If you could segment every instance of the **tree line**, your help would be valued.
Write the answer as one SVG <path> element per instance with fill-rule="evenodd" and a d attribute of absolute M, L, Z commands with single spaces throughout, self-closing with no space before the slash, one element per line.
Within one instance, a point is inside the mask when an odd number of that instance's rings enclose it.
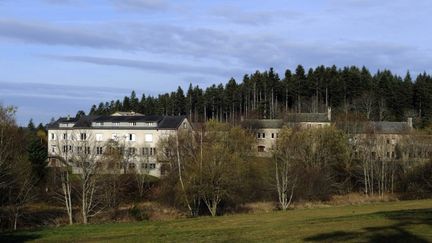
<path fill-rule="evenodd" d="M 287 69 L 282 77 L 272 68 L 263 72 L 257 71 L 251 74 L 246 74 L 240 82 L 232 78 L 225 84 L 214 84 L 204 89 L 190 84 L 186 92 L 179 86 L 176 91 L 155 96 L 142 94 L 139 98 L 135 91 L 121 100 L 113 100 L 109 102 L 102 102 L 91 107 L 89 114 L 94 115 L 110 114 L 119 111 L 135 111 L 143 114 L 174 115 L 187 115 L 192 122 L 204 122 L 211 119 L 234 123 L 244 118 L 282 118 L 285 112 L 325 112 L 330 105 L 336 114 L 356 113 L 365 119 L 377 121 L 387 120 L 392 121 L 401 121 L 409 117 L 415 117 L 418 126 L 423 127 L 428 125 L 432 118 L 432 77 L 426 73 L 421 73 L 413 79 L 408 71 L 404 77 L 395 74 L 388 70 L 378 71 L 373 75 L 366 67 L 359 68 L 355 66 L 339 68 L 335 66 L 328 67 L 320 66 L 306 70 L 299 64 L 294 71 Z M 77 115 L 86 114 L 81 111 Z"/>

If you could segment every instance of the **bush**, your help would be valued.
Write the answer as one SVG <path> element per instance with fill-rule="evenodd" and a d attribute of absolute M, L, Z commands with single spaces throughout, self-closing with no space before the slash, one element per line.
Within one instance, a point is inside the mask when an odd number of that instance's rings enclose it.
<path fill-rule="evenodd" d="M 131 217 L 137 221 L 149 220 L 150 217 L 149 216 L 145 210 L 141 209 L 136 205 L 133 206 L 133 207 L 129 209 L 129 214 Z"/>

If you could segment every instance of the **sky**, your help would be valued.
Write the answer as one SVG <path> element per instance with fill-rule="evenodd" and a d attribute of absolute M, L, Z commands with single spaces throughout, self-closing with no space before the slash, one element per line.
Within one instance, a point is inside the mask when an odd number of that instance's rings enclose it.
<path fill-rule="evenodd" d="M 347 66 L 351 65 L 366 66 L 372 71 L 388 69 L 403 76 L 408 70 L 413 74 L 431 71 L 432 57 L 432 34 L 430 30 L 432 22 L 432 0 L 311 0 L 307 1 L 295 0 L 220 0 L 216 1 L 194 0 L 175 1 L 159 0 L 0 0 L 0 104 L 18 106 L 16 117 L 19 124 L 25 125 L 32 117 L 35 123 L 45 123 L 54 117 L 73 115 L 79 110 L 88 111 L 92 104 L 121 98 L 135 90 L 140 97 L 142 93 L 154 95 L 175 90 L 179 85 L 186 89 L 190 83 L 204 88 L 214 83 L 225 83 L 232 77 L 241 82 L 243 75 L 272 67 L 282 75 L 287 68 L 294 69 L 300 63 L 306 68 L 327 65 Z"/>

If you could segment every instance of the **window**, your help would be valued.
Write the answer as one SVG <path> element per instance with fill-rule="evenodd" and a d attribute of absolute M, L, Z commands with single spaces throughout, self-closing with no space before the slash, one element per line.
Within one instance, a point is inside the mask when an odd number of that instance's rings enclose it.
<path fill-rule="evenodd" d="M 69 151 L 72 151 L 72 147 L 70 144 L 69 146 L 65 145 L 63 147 L 63 152 L 65 152 L 65 153 Z"/>
<path fill-rule="evenodd" d="M 311 124 L 307 124 L 307 128 L 311 128 Z"/>
<path fill-rule="evenodd" d="M 187 127 L 187 123 L 185 121 L 183 124 L 183 128 L 186 129 Z"/>
<path fill-rule="evenodd" d="M 390 152 L 387 152 L 387 158 L 390 158 Z"/>
<path fill-rule="evenodd" d="M 56 145 L 52 145 L 51 149 L 52 153 L 55 153 L 56 151 Z"/>
<path fill-rule="evenodd" d="M 100 147 L 95 148 L 97 149 L 97 154 L 99 155 L 103 154 L 103 149 L 104 148 Z"/>
<path fill-rule="evenodd" d="M 271 137 L 272 139 L 275 138 L 275 134 L 273 133 L 271 133 Z"/>
<path fill-rule="evenodd" d="M 372 159 L 376 159 L 376 152 L 371 152 Z"/>
<path fill-rule="evenodd" d="M 261 133 L 257 133 L 257 137 L 258 139 L 261 138 Z"/>
<path fill-rule="evenodd" d="M 169 157 L 171 154 L 170 150 L 167 148 L 163 149 L 165 150 L 164 153 L 166 157 Z"/>
<path fill-rule="evenodd" d="M 128 140 L 131 141 L 136 141 L 136 139 L 135 134 L 128 134 Z"/>
<path fill-rule="evenodd" d="M 103 141 L 103 134 L 96 134 L 96 135 L 95 138 L 96 136 L 96 141 Z"/>
<path fill-rule="evenodd" d="M 82 147 L 78 146 L 77 148 L 77 152 L 79 155 L 82 151 Z"/>
<path fill-rule="evenodd" d="M 142 155 L 146 156 L 149 155 L 149 148 L 145 147 L 143 148 L 142 149 Z"/>
<path fill-rule="evenodd" d="M 63 135 L 63 139 L 66 140 L 68 139 L 67 133 L 64 133 Z"/>
<path fill-rule="evenodd" d="M 390 139 L 387 139 L 387 144 L 390 144 Z"/>
<path fill-rule="evenodd" d="M 87 134 L 85 133 L 81 133 L 80 136 L 81 141 L 82 140 L 86 140 L 87 138 Z"/>
<path fill-rule="evenodd" d="M 156 169 L 156 164 L 154 163 L 143 163 L 142 162 L 141 167 L 145 169 L 152 170 Z"/>
<path fill-rule="evenodd" d="M 118 122 L 114 122 L 113 121 L 112 126 L 120 126 L 120 123 Z"/>
<path fill-rule="evenodd" d="M 153 135 L 151 134 L 145 134 L 145 142 L 153 142 Z"/>
<path fill-rule="evenodd" d="M 136 126 L 136 122 L 129 122 L 129 125 L 132 126 Z"/>
<path fill-rule="evenodd" d="M 395 151 L 391 152 L 391 157 L 394 158 L 395 158 L 395 152 L 393 152 Z"/>
<path fill-rule="evenodd" d="M 90 147 L 85 147 L 85 154 L 90 154 Z"/>
<path fill-rule="evenodd" d="M 156 154 L 156 148 L 152 147 L 154 148 L 150 148 L 150 156 L 155 156 Z"/>
<path fill-rule="evenodd" d="M 50 140 L 55 140 L 56 138 L 55 134 L 53 133 L 51 133 L 50 136 Z"/>
<path fill-rule="evenodd" d="M 262 133 L 262 137 L 264 140 L 265 136 L 265 133 Z"/>
<path fill-rule="evenodd" d="M 130 147 L 128 153 L 129 151 L 129 155 L 135 155 L 136 153 L 136 148 L 132 147 Z"/>
<path fill-rule="evenodd" d="M 265 152 L 265 146 L 258 146 L 258 152 Z"/>
<path fill-rule="evenodd" d="M 129 168 L 130 169 L 135 169 L 136 166 L 135 163 L 130 163 L 128 164 Z"/>

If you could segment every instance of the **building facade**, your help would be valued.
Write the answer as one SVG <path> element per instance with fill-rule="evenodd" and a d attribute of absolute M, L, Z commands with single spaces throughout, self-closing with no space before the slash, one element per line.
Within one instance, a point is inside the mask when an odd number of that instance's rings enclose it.
<path fill-rule="evenodd" d="M 159 178 L 163 173 L 163 157 L 158 149 L 158 145 L 161 140 L 182 131 L 187 131 L 192 129 L 191 125 L 185 116 L 145 116 L 141 114 L 130 112 L 119 112 L 111 115 L 97 116 L 86 116 L 79 118 L 61 118 L 48 126 L 48 143 L 49 165 L 54 167 L 71 166 L 74 173 L 80 173 L 81 168 L 75 161 L 81 159 L 86 160 L 90 163 L 96 163 L 100 164 L 100 170 L 106 171 L 109 166 L 111 172 L 126 173 L 133 171 L 141 173 L 146 173 Z M 115 164 L 110 164 L 106 158 L 108 153 L 114 149 L 119 150 L 122 157 L 117 159 Z"/>
<path fill-rule="evenodd" d="M 374 122 L 363 122 L 350 125 L 348 130 L 349 142 L 353 147 L 354 155 L 355 157 L 364 156 L 373 161 L 392 161 L 396 160 L 405 161 L 427 160 L 432 158 L 432 136 L 419 133 L 413 128 L 412 118 L 408 118 L 406 122 L 390 122 L 386 121 Z"/>
<path fill-rule="evenodd" d="M 255 134 L 256 140 L 256 151 L 258 156 L 266 157 L 271 156 L 276 144 L 276 139 L 278 138 L 280 130 L 285 126 L 293 128 L 303 129 L 325 127 L 331 125 L 331 108 L 328 108 L 327 113 L 286 113 L 283 119 L 269 119 L 249 120 L 245 120 L 242 125 L 245 128 L 251 131 Z"/>

